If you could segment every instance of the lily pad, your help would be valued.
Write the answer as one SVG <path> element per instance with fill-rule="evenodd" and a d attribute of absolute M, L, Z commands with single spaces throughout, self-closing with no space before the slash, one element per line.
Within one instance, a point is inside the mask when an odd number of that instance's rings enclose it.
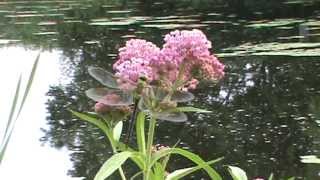
<path fill-rule="evenodd" d="M 155 20 L 145 21 L 148 23 L 165 23 L 176 22 L 180 23 L 195 22 L 200 20 L 194 19 L 158 19 L 160 20 Z"/>
<path fill-rule="evenodd" d="M 57 32 L 40 32 L 36 33 L 33 33 L 33 35 L 55 35 L 59 33 Z"/>
<path fill-rule="evenodd" d="M 151 28 L 166 29 L 173 29 L 180 28 L 186 26 L 183 24 L 143 24 L 145 25 L 141 25 L 141 27 Z"/>
<path fill-rule="evenodd" d="M 55 25 L 58 23 L 54 21 L 45 21 L 43 22 L 39 22 L 38 25 L 41 26 L 46 26 Z"/>
<path fill-rule="evenodd" d="M 248 56 L 252 55 L 257 56 L 298 56 L 296 57 L 303 56 L 320 56 L 320 43 L 305 43 L 301 42 L 289 43 L 283 43 L 273 42 L 275 43 L 270 43 L 252 44 L 248 43 L 235 47 L 223 49 L 224 52 L 217 54 L 217 56 L 222 57 Z"/>
<path fill-rule="evenodd" d="M 136 23 L 136 20 L 127 20 L 123 21 L 101 21 L 100 23 L 100 21 L 89 23 L 89 25 L 98 26 L 126 26 Z"/>
<path fill-rule="evenodd" d="M 4 45 L 2 44 L 8 44 L 13 43 L 20 42 L 20 40 L 12 39 L 0 39 L 0 44 Z"/>
<path fill-rule="evenodd" d="M 253 28 L 263 28 L 274 27 L 285 26 L 297 23 L 301 23 L 305 21 L 304 20 L 298 19 L 276 19 L 272 21 L 267 20 L 257 21 L 253 21 L 248 25 L 244 26 L 246 27 Z"/>

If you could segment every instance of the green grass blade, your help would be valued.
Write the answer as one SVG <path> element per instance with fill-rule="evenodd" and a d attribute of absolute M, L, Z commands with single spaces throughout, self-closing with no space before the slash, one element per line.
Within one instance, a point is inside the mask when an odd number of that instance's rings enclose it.
<path fill-rule="evenodd" d="M 23 108 L 24 104 L 26 100 L 32 85 L 35 74 L 39 60 L 40 56 L 40 53 L 39 53 L 33 65 L 28 81 L 24 94 L 17 113 L 15 114 L 18 100 L 19 99 L 19 95 L 21 84 L 21 74 L 17 85 L 17 86 L 14 98 L 9 117 L 5 131 L 3 139 L 1 144 L 0 151 L 0 163 L 1 163 L 4 156 L 4 154 L 11 136 L 15 123 L 19 117 L 20 114 Z M 13 118 L 14 116 L 15 115 L 16 115 L 15 119 Z"/>
<path fill-rule="evenodd" d="M 13 117 L 16 107 L 19 95 L 20 88 L 21 84 L 21 74 L 18 82 L 15 93 L 14 99 L 12 104 L 10 114 L 7 123 L 4 135 L 1 143 L 0 150 L 0 165 L 2 161 L 10 138 L 12 133 L 13 123 L 14 125 Z M 10 129 L 11 127 L 11 131 Z"/>
<path fill-rule="evenodd" d="M 8 135 L 9 131 L 10 128 L 13 123 L 13 121 L 12 123 L 14 113 L 16 108 L 19 95 L 20 88 L 21 84 L 21 76 L 20 74 L 19 80 L 17 84 L 14 98 L 11 108 L 9 117 L 7 123 L 3 139 L 3 145 L 5 141 L 5 140 Z"/>
<path fill-rule="evenodd" d="M 19 110 L 17 114 L 16 118 L 17 120 L 23 107 L 28 95 L 31 88 L 31 86 L 33 82 L 36 71 L 40 57 L 40 53 L 39 53 L 33 65 L 32 70 L 29 76 L 28 82 L 26 88 L 24 92 L 23 98 L 21 102 Z"/>

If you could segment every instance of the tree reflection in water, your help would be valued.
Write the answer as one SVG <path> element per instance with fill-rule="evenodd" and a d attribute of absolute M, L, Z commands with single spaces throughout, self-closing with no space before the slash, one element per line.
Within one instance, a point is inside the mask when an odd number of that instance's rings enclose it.
<path fill-rule="evenodd" d="M 155 143 L 173 145 L 181 138 L 180 146 L 191 149 L 205 159 L 211 159 L 221 156 L 225 156 L 225 160 L 219 165 L 234 164 L 246 170 L 251 177 L 258 176 L 268 176 L 271 172 L 275 173 L 275 179 L 291 176 L 306 177 L 310 179 L 317 179 L 317 174 L 312 165 L 306 165 L 299 163 L 299 156 L 309 154 L 319 154 L 319 135 L 317 109 L 320 91 L 320 63 L 317 58 L 303 57 L 298 58 L 275 56 L 246 57 L 224 58 L 223 60 L 227 67 L 226 77 L 217 85 L 199 89 L 194 92 L 196 98 L 191 105 L 213 111 L 213 114 L 189 114 L 189 122 L 182 124 L 177 124 L 166 122 L 161 122 L 157 131 Z M 44 136 L 41 140 L 49 143 L 56 148 L 67 147 L 71 152 L 71 158 L 75 166 L 69 172 L 70 176 L 84 177 L 91 180 L 101 165 L 111 154 L 111 150 L 106 140 L 98 129 L 71 116 L 67 109 L 82 111 L 92 111 L 93 103 L 85 96 L 84 91 L 89 88 L 100 86 L 87 74 L 87 67 L 91 65 L 102 67 L 111 70 L 110 64 L 115 60 L 118 48 L 130 37 L 134 36 L 156 42 L 160 45 L 161 35 L 170 31 L 165 29 L 145 28 L 135 25 L 119 27 L 94 27 L 84 23 L 64 23 L 57 26 L 58 34 L 56 44 L 71 61 L 63 61 L 66 74 L 73 77 L 72 83 L 62 86 L 51 87 L 48 93 L 50 99 L 47 104 L 49 115 L 47 119 L 49 128 L 44 130 Z M 135 8 L 137 16 L 199 15 L 204 20 L 227 20 L 237 24 L 242 19 L 248 18 L 254 12 L 261 9 L 253 9 L 255 1 L 245 1 L 245 6 L 253 10 L 247 11 L 229 1 L 231 5 L 226 14 L 235 13 L 239 16 L 231 20 L 224 17 L 219 18 L 202 15 L 210 12 L 209 6 L 199 4 L 193 9 L 184 8 L 189 4 L 185 2 L 175 3 L 166 3 L 155 5 L 152 1 L 142 4 L 125 4 L 117 5 L 118 9 L 131 7 Z M 273 29 L 266 31 L 254 31 L 227 23 L 227 24 L 204 27 L 209 39 L 213 39 L 215 50 L 248 42 L 275 41 L 278 36 L 291 34 L 291 30 L 285 32 Z M 86 10 L 81 10 L 68 11 L 68 15 L 87 22 L 91 19 L 111 16 L 97 4 Z M 171 169 L 175 169 L 190 162 L 174 158 L 175 164 Z M 264 2 L 271 7 L 278 6 L 277 1 Z M 135 170 L 133 166 L 128 165 L 125 169 L 129 169 L 128 174 L 132 174 Z M 199 172 L 192 177 L 194 180 L 205 175 Z M 290 17 L 294 11 L 294 7 L 286 12 Z M 267 12 L 262 16 L 275 15 L 278 13 Z M 303 16 L 314 11 L 304 12 L 295 16 Z M 98 41 L 98 43 L 88 43 L 88 41 Z M 313 9 L 314 5 L 305 8 Z M 220 171 L 224 172 L 222 165 Z M 276 8 L 272 10 L 279 12 Z"/>

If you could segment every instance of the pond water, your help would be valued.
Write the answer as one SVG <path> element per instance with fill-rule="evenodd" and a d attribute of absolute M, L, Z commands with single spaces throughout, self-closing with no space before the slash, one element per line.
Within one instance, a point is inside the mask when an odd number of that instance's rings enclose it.
<path fill-rule="evenodd" d="M 64 159 L 55 161 L 56 166 L 49 166 L 50 162 L 40 161 L 42 166 L 50 167 L 53 174 L 65 173 L 60 177 L 54 179 L 67 179 L 67 177 L 81 177 L 91 180 L 101 165 L 111 154 L 109 146 L 98 129 L 73 117 L 68 110 L 91 111 L 93 103 L 83 94 L 87 88 L 100 86 L 87 74 L 87 67 L 93 65 L 111 69 L 111 65 L 117 58 L 117 49 L 124 45 L 125 41 L 131 38 L 145 38 L 161 46 L 163 35 L 175 29 L 201 29 L 213 43 L 213 51 L 226 66 L 226 77 L 216 85 L 202 84 L 194 93 L 197 97 L 190 105 L 213 111 L 213 114 L 188 114 L 190 120 L 186 123 L 159 122 L 155 142 L 172 146 L 180 139 L 179 146 L 191 150 L 207 160 L 225 156 L 224 160 L 215 166 L 224 175 L 224 179 L 230 179 L 226 172 L 224 165 L 236 165 L 246 170 L 251 179 L 255 177 L 267 177 L 273 172 L 276 180 L 294 176 L 298 179 L 319 179 L 319 167 L 312 165 L 307 165 L 299 163 L 299 156 L 312 154 L 320 155 L 320 11 L 320 1 L 314 0 L 195 0 L 143 0 L 137 1 L 115 0 L 39 1 L 8 1 L 0 2 L 0 40 L 1 50 L 6 52 L 9 48 L 20 48 L 19 51 L 34 52 L 29 54 L 32 58 L 35 51 L 44 50 L 59 67 L 59 77 L 63 82 L 47 81 L 45 91 L 46 97 L 41 107 L 46 109 L 37 127 L 42 131 L 29 138 L 37 140 L 34 146 L 46 145 L 49 157 L 52 149 L 58 149 Z M 189 162 L 177 158 L 173 160 L 170 169 L 185 167 Z M 199 172 L 185 179 L 208 179 L 205 173 Z M 38 172 L 30 169 L 28 179 L 42 179 L 35 175 Z M 51 69 L 56 67 L 44 60 L 42 69 Z M 42 76 L 58 76 L 42 70 Z M 129 174 L 135 171 L 134 166 L 128 165 Z M 39 154 L 30 150 L 29 155 L 35 157 Z M 9 152 L 8 161 L 15 155 Z M 4 61 L 10 61 L 9 57 L 1 57 Z M 15 147 L 19 148 L 19 137 Z M 116 175 L 110 179 L 119 179 Z M 37 101 L 31 97 L 30 102 Z M 65 169 L 54 168 L 63 166 Z M 28 53 L 20 55 L 26 57 Z M 20 149 L 24 148 L 21 142 Z"/>

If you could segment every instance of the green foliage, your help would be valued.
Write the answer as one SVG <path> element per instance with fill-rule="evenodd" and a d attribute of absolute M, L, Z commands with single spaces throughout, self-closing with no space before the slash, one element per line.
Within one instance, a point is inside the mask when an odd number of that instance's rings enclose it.
<path fill-rule="evenodd" d="M 94 179 L 95 180 L 103 180 L 110 176 L 113 172 L 120 168 L 123 163 L 130 157 L 134 155 L 132 152 L 125 151 L 117 154 L 115 154 L 105 162 L 96 175 Z"/>
<path fill-rule="evenodd" d="M 113 130 L 113 136 L 115 141 L 118 142 L 119 142 L 121 135 L 123 127 L 123 122 L 121 121 L 119 121 L 115 126 Z"/>
<path fill-rule="evenodd" d="M 201 166 L 199 165 L 197 166 L 192 167 L 188 168 L 185 168 L 173 171 L 173 172 L 169 174 L 166 178 L 166 180 L 177 180 L 186 176 L 196 171 L 201 169 Z M 222 160 L 224 158 L 218 158 L 218 159 L 207 162 L 208 165 L 210 165 Z"/>
<path fill-rule="evenodd" d="M 228 170 L 231 175 L 233 179 L 234 180 L 248 180 L 247 176 L 245 172 L 246 171 L 244 171 L 238 167 L 232 166 L 228 166 Z"/>
<path fill-rule="evenodd" d="M 178 154 L 192 161 L 205 170 L 211 178 L 216 180 L 220 180 L 222 179 L 220 175 L 212 168 L 209 165 L 209 164 L 204 161 L 197 155 L 193 153 L 183 149 L 179 148 L 166 148 L 168 149 L 161 150 L 154 155 L 152 160 L 151 165 L 155 164 L 157 161 L 166 156 L 172 154 Z"/>

